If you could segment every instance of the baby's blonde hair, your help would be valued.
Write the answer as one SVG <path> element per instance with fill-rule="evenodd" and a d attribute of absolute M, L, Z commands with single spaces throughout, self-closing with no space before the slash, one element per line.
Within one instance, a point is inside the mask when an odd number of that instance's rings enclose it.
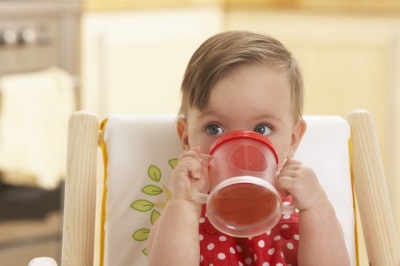
<path fill-rule="evenodd" d="M 213 36 L 205 41 L 195 52 L 191 58 L 186 69 L 181 87 L 182 100 L 179 114 L 185 116 L 189 108 L 195 108 L 202 111 L 207 104 L 212 89 L 218 80 L 231 70 L 241 65 L 256 63 L 266 64 L 277 67 L 287 73 L 291 87 L 291 94 L 292 110 L 293 114 L 296 119 L 301 119 L 303 106 L 304 88 L 302 74 L 296 61 L 282 43 L 272 37 L 247 31 L 228 31 Z"/>

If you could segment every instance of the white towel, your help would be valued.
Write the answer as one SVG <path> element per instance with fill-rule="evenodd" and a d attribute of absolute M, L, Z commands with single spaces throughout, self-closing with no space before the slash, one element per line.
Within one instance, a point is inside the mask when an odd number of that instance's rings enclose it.
<path fill-rule="evenodd" d="M 54 189 L 65 176 L 68 116 L 75 110 L 75 104 L 73 80 L 69 74 L 59 68 L 50 68 L 42 71 L 23 74 L 17 74 L 0 77 L 0 170 L 4 182 L 19 185 L 35 185 L 47 189 Z"/>

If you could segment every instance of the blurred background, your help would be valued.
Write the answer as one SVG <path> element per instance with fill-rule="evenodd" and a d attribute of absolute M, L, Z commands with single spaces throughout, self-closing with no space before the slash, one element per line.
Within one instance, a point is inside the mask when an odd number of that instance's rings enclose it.
<path fill-rule="evenodd" d="M 65 173 L 65 157 L 67 116 L 74 110 L 83 109 L 88 110 L 103 118 L 109 113 L 177 113 L 179 106 L 179 88 L 186 65 L 192 53 L 205 39 L 218 32 L 238 29 L 251 30 L 272 35 L 282 41 L 293 53 L 300 63 L 304 74 L 306 89 L 305 114 L 329 115 L 334 114 L 344 116 L 354 109 L 368 109 L 374 116 L 397 230 L 400 234 L 400 166 L 399 162 L 400 146 L 400 2 L 392 0 L 137 0 L 0 0 L 0 261 L 6 265 L 27 265 L 31 257 L 50 256 L 60 261 L 63 177 Z"/>

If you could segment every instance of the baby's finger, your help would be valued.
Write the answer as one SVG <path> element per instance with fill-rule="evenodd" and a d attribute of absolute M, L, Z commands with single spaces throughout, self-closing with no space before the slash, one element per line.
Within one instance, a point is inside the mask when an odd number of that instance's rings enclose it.
<path fill-rule="evenodd" d="M 283 197 L 285 197 L 292 193 L 291 192 L 295 183 L 295 182 L 294 178 L 286 175 L 282 175 L 277 178 L 277 189 L 281 192 Z"/>
<path fill-rule="evenodd" d="M 281 177 L 296 178 L 297 174 L 298 176 L 298 171 L 297 169 L 293 170 L 288 169 L 290 170 L 284 169 L 286 170 L 281 171 L 277 176 L 278 180 Z"/>
<path fill-rule="evenodd" d="M 181 154 L 179 158 L 181 158 L 189 156 L 194 157 L 200 160 L 201 159 L 200 152 L 201 148 L 198 146 L 195 147 L 195 148 L 188 150 L 190 149 L 187 149 Z"/>
<path fill-rule="evenodd" d="M 295 169 L 303 164 L 299 161 L 289 158 L 290 159 L 287 159 L 283 166 L 281 170 L 282 171 L 286 169 Z"/>
<path fill-rule="evenodd" d="M 209 162 L 211 158 L 211 155 L 202 153 L 199 153 L 199 156 L 201 160 L 201 163 L 207 166 L 209 165 Z"/>

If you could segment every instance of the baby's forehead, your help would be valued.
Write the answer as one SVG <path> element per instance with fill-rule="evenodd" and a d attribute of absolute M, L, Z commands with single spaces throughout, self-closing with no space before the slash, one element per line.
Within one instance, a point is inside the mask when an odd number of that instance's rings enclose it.
<path fill-rule="evenodd" d="M 191 88 L 189 88 L 183 93 L 182 104 L 183 109 L 194 108 L 198 108 L 201 112 L 209 104 L 210 100 L 214 93 L 216 85 L 223 80 L 234 78 L 240 70 L 247 69 L 264 68 L 266 72 L 271 71 L 278 74 L 283 73 L 287 82 L 287 83 L 291 84 L 289 74 L 286 70 L 278 65 L 266 62 L 244 62 L 227 68 L 222 71 L 219 75 L 215 75 L 210 78 L 208 82 L 199 82 L 196 84 Z M 289 94 L 292 94 L 291 87 L 289 90 Z M 226 95 L 229 95 L 229 92 L 226 92 Z"/>

